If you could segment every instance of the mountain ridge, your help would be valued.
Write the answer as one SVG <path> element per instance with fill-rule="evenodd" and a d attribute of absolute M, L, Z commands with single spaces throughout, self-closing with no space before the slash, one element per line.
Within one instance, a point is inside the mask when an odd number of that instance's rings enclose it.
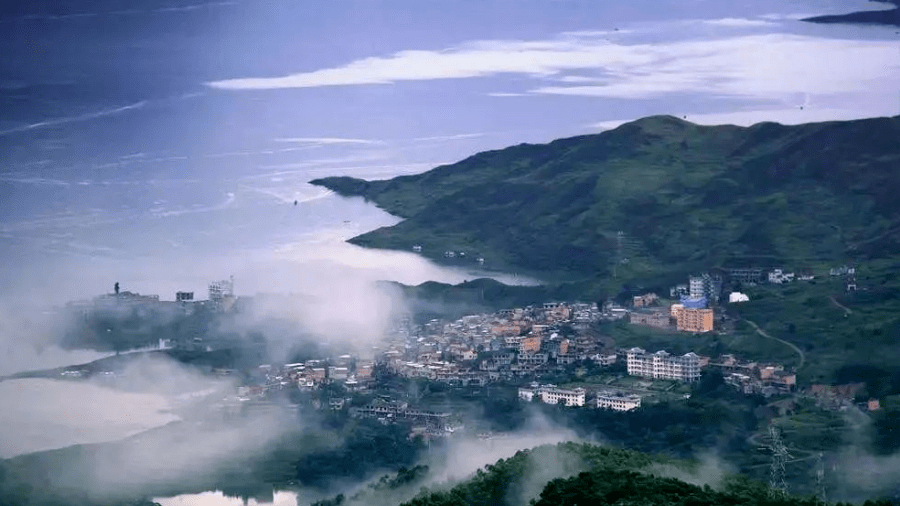
<path fill-rule="evenodd" d="M 880 256 L 899 242 L 895 229 L 900 223 L 900 206 L 894 198 L 900 191 L 900 116 L 791 125 L 766 122 L 747 127 L 698 125 L 673 116 L 649 116 L 600 133 L 555 140 L 545 144 L 524 144 L 478 153 L 453 164 L 440 166 L 424 173 L 373 182 L 343 176 L 310 181 L 346 196 L 361 196 L 404 220 L 396 225 L 372 231 L 349 240 L 357 245 L 404 250 L 420 244 L 423 255 L 441 262 L 460 264 L 484 257 L 486 267 L 549 275 L 550 279 L 581 279 L 588 275 L 638 281 L 730 263 L 791 262 L 806 268 L 818 263 L 847 261 L 859 256 Z M 467 255 L 450 258 L 444 255 L 448 251 Z"/>

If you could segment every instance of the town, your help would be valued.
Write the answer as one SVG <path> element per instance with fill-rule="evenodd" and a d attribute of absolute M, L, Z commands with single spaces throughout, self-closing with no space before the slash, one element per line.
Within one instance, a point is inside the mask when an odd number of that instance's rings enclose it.
<path fill-rule="evenodd" d="M 666 298 L 655 292 L 636 293 L 628 301 L 596 303 L 557 302 L 465 316 L 453 321 L 434 319 L 416 324 L 410 314 L 396 320 L 382 341 L 369 350 L 339 351 L 324 356 L 287 364 L 251 363 L 238 370 L 223 364 L 210 368 L 210 374 L 242 379 L 233 394 L 214 405 L 219 412 L 235 414 L 247 409 L 271 409 L 270 399 L 287 392 L 294 403 L 306 403 L 311 409 L 346 412 L 351 416 L 409 425 L 411 433 L 432 437 L 446 435 L 464 423 L 457 414 L 421 404 L 403 388 L 392 388 L 393 380 L 426 382 L 477 392 L 490 385 L 504 385 L 516 388 L 521 403 L 539 402 L 583 409 L 634 410 L 648 404 L 686 399 L 705 371 L 717 371 L 736 391 L 746 395 L 807 397 L 830 409 L 847 409 L 859 388 L 812 385 L 798 391 L 796 373 L 777 362 L 745 360 L 730 353 L 714 356 L 617 346 L 614 338 L 604 333 L 603 324 L 631 325 L 695 335 L 728 331 L 727 305 L 749 302 L 749 296 L 723 287 L 810 281 L 814 276 L 748 268 L 691 276 L 686 283 L 671 287 Z M 137 315 L 141 318 L 205 316 L 213 319 L 247 311 L 258 299 L 233 295 L 234 279 L 210 283 L 208 300 L 196 300 L 191 292 L 177 292 L 174 302 L 120 290 L 117 282 L 112 293 L 89 300 L 67 305 L 87 322 L 98 315 Z M 150 348 L 212 352 L 220 345 L 196 329 L 188 334 L 148 344 Z M 841 266 L 830 273 L 854 286 L 854 268 Z M 62 377 L 76 378 L 99 373 L 74 367 L 61 372 Z M 876 398 L 861 406 L 870 411 L 879 408 Z M 116 329 L 106 328 L 108 336 L 122 332 Z M 116 371 L 102 371 L 107 377 Z"/>

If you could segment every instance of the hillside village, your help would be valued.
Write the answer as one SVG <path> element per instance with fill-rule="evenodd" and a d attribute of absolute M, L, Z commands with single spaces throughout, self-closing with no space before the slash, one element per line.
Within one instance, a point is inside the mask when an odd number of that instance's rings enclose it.
<path fill-rule="evenodd" d="M 212 374 L 245 378 L 232 396 L 217 404 L 217 409 L 232 414 L 243 410 L 272 408 L 266 400 L 284 391 L 320 410 L 348 410 L 352 416 L 409 424 L 425 435 L 441 435 L 454 426 L 449 413 L 418 407 L 400 391 L 390 392 L 390 378 L 446 384 L 449 388 L 479 389 L 493 384 L 517 386 L 519 402 L 540 402 L 574 407 L 630 411 L 649 403 L 690 398 L 690 384 L 698 382 L 704 371 L 719 371 L 725 382 L 742 394 L 770 396 L 792 394 L 814 399 L 820 407 L 845 410 L 861 387 L 814 385 L 799 390 L 795 371 L 775 361 L 750 361 L 730 353 L 706 357 L 690 351 L 677 355 L 664 350 L 617 346 L 614 338 L 604 333 L 603 324 L 629 325 L 664 330 L 674 335 L 730 332 L 727 305 L 748 302 L 748 295 L 724 288 L 812 281 L 814 276 L 750 268 L 700 274 L 670 288 L 667 294 L 646 292 L 633 295 L 626 301 L 597 303 L 555 302 L 465 316 L 453 321 L 434 319 L 418 325 L 408 316 L 396 321 L 382 343 L 374 346 L 367 357 L 349 353 L 285 364 L 261 364 L 243 372 L 219 366 Z M 162 313 L 225 315 L 245 310 L 253 305 L 254 297 L 235 297 L 232 280 L 211 283 L 208 301 L 194 300 L 192 293 L 179 292 L 174 302 L 160 302 L 158 297 L 120 291 L 68 306 L 85 316 L 112 311 L 118 315 L 132 311 L 148 317 Z M 197 335 L 159 342 L 160 349 L 213 351 L 216 344 Z M 114 377 L 116 372 L 68 368 L 59 375 L 72 379 L 99 373 Z M 844 279 L 849 287 L 855 286 L 853 267 L 832 268 L 830 275 Z M 875 398 L 861 407 L 871 410 L 880 408 Z"/>

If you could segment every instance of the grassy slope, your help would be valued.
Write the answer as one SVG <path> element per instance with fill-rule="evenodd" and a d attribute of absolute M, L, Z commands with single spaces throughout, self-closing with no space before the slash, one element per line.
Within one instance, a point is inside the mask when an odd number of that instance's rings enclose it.
<path fill-rule="evenodd" d="M 467 258 L 483 255 L 488 266 L 540 273 L 556 280 L 610 275 L 616 258 L 617 232 L 625 232 L 621 252 L 630 262 L 617 268 L 618 278 L 655 282 L 665 277 L 728 262 L 775 263 L 782 261 L 805 264 L 870 254 L 884 244 L 862 242 L 888 232 L 887 241 L 895 238 L 891 231 L 900 224 L 900 208 L 893 197 L 900 188 L 897 170 L 900 165 L 900 117 L 787 126 L 765 123 L 746 128 L 731 126 L 702 127 L 669 116 L 646 118 L 600 134 L 558 140 L 546 145 L 524 145 L 478 154 L 460 162 L 417 175 L 369 182 L 348 178 L 327 178 L 313 181 L 345 195 L 361 195 L 406 221 L 353 238 L 352 242 L 371 247 L 406 249 L 421 243 L 424 255 L 441 260 L 444 250 L 467 251 Z"/>
<path fill-rule="evenodd" d="M 900 117 L 786 126 L 766 122 L 747 128 L 732 126 L 700 126 L 666 116 L 646 118 L 600 134 L 559 140 L 545 145 L 524 145 L 478 154 L 460 162 L 417 175 L 370 182 L 346 178 L 330 178 L 314 181 L 346 195 L 361 195 L 406 221 L 353 239 L 367 246 L 405 249 L 421 243 L 425 255 L 443 261 L 442 252 L 449 249 L 484 255 L 488 265 L 525 272 L 540 272 L 539 278 L 559 283 L 543 288 L 502 288 L 480 281 L 464 288 L 485 288 L 482 306 L 513 305 L 550 299 L 593 300 L 616 293 L 623 282 L 659 290 L 685 280 L 686 274 L 721 265 L 753 265 L 813 272 L 819 276 L 818 284 L 751 289 L 751 303 L 733 307 L 736 315 L 757 323 L 768 333 L 798 346 L 807 354 L 802 380 L 825 379 L 841 364 L 871 362 L 887 365 L 900 359 L 896 295 L 900 293 L 900 280 L 894 275 L 900 262 L 900 156 Z M 734 333 L 697 344 L 700 351 L 731 352 L 762 360 L 777 360 L 796 365 L 796 353 L 778 342 L 762 338 L 749 325 L 739 323 Z M 859 284 L 867 290 L 848 297 L 840 281 L 826 280 L 829 267 L 851 262 L 860 267 Z M 679 340 L 676 336 L 620 329 L 614 333 L 617 341 L 652 346 Z M 415 296 L 446 301 L 452 290 L 471 298 L 474 292 L 434 284 L 412 289 Z M 611 277 L 619 230 L 625 232 L 622 251 L 631 261 L 616 266 L 616 280 Z M 855 310 L 846 317 L 828 298 L 835 297 Z"/>

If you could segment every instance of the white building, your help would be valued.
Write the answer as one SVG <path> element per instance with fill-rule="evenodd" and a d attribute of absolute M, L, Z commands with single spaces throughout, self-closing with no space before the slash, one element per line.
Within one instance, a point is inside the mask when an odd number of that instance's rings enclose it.
<path fill-rule="evenodd" d="M 746 302 L 750 300 L 748 296 L 742 293 L 738 292 L 732 292 L 729 296 L 729 303 L 733 303 Z"/>
<path fill-rule="evenodd" d="M 618 411 L 628 411 L 641 407 L 641 397 L 637 395 L 626 395 L 621 393 L 611 392 L 598 392 L 596 397 L 591 402 L 592 407 L 597 408 L 610 409 Z"/>
<path fill-rule="evenodd" d="M 596 363 L 601 366 L 610 366 L 615 364 L 617 358 L 616 354 L 604 355 L 598 353 L 598 354 L 593 355 L 589 358 Z"/>
<path fill-rule="evenodd" d="M 536 395 L 543 403 L 552 404 L 557 404 L 561 403 L 567 406 L 584 406 L 586 393 L 583 388 L 567 389 L 561 389 L 553 385 L 539 385 L 533 382 L 529 388 L 519 388 L 518 394 L 520 399 L 531 402 Z"/>
<path fill-rule="evenodd" d="M 689 280 L 689 296 L 692 298 L 700 298 L 705 296 L 706 294 L 704 278 L 700 276 L 691 276 Z"/>
<path fill-rule="evenodd" d="M 656 379 L 673 380 L 690 382 L 698 380 L 700 375 L 699 356 L 692 352 L 679 356 L 673 356 L 663 350 L 649 355 L 642 348 L 633 348 L 627 351 L 627 371 L 629 375 L 645 377 Z"/>
<path fill-rule="evenodd" d="M 768 273 L 768 279 L 769 283 L 778 284 L 786 283 L 790 282 L 794 280 L 795 274 L 793 273 L 786 273 L 781 270 L 783 269 L 774 269 L 773 271 Z"/>

